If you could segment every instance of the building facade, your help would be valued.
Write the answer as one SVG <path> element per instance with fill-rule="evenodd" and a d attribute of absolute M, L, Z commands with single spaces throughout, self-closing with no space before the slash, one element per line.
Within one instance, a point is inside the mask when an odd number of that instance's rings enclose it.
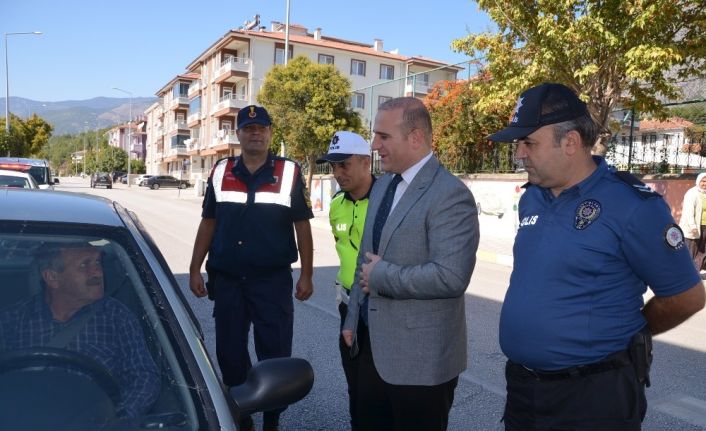
<path fill-rule="evenodd" d="M 211 167 L 218 158 L 240 154 L 239 142 L 235 133 L 237 112 L 247 105 L 257 103 L 257 95 L 264 81 L 265 75 L 276 65 L 284 64 L 285 49 L 285 24 L 273 21 L 269 30 L 263 27 L 230 31 L 209 47 L 188 65 L 185 74 L 178 75 L 157 92 L 160 101 L 147 108 L 147 148 L 146 167 L 149 174 L 175 174 L 181 169 L 194 182 L 207 178 Z M 301 25 L 290 25 L 288 58 L 304 55 L 315 63 L 332 64 L 352 83 L 351 107 L 361 116 L 364 125 L 371 129 L 378 105 L 391 98 L 402 96 L 424 97 L 438 80 L 455 80 L 462 68 L 419 56 L 409 57 L 383 50 L 383 41 L 376 39 L 372 45 L 325 36 L 318 27 L 312 34 Z"/>

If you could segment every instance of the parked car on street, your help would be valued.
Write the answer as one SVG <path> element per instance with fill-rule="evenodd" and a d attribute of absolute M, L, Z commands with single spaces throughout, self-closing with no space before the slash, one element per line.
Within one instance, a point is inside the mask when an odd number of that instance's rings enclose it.
<path fill-rule="evenodd" d="M 15 163 L 0 163 L 0 188 L 10 187 L 17 188 L 38 189 L 39 187 L 35 180 L 29 173 L 30 165 Z"/>
<path fill-rule="evenodd" d="M 227 388 L 221 384 L 207 353 L 201 328 L 163 256 L 136 216 L 116 202 L 95 196 L 57 191 L 9 189 L 0 194 L 0 311 L 0 429 L 69 431 L 86 430 L 237 430 L 240 415 L 283 408 L 305 397 L 313 385 L 313 371 L 307 360 L 296 358 L 278 358 L 257 363 L 249 372 L 247 381 L 243 385 Z M 39 321 L 54 313 L 45 303 L 47 278 L 53 283 L 60 278 L 50 264 L 56 255 L 68 260 L 66 249 L 80 250 L 74 266 L 65 260 L 67 276 L 81 287 L 82 298 L 91 300 L 63 325 L 51 326 L 52 336 L 47 326 L 16 326 L 25 320 Z M 132 399 L 123 390 L 126 378 L 141 364 L 133 354 L 118 372 L 111 372 L 116 364 L 104 358 L 122 354 L 119 349 L 100 349 L 100 345 L 113 345 L 124 339 L 131 342 L 125 352 L 139 350 L 140 358 L 150 363 L 151 396 L 127 415 L 119 406 Z M 129 329 L 129 337 L 120 337 L 125 331 L 113 329 L 111 338 L 94 336 L 113 327 Z M 83 343 L 71 342 L 72 337 L 83 337 Z M 117 310 L 121 313 L 105 313 L 100 310 Z M 31 336 L 32 331 L 40 331 L 42 336 Z"/>
<path fill-rule="evenodd" d="M 177 187 L 183 189 L 190 187 L 188 180 L 182 180 L 178 179 L 173 176 L 165 175 L 157 175 L 159 176 L 154 176 L 143 181 L 143 185 L 149 187 L 153 189 L 158 189 L 162 187 Z"/>
<path fill-rule="evenodd" d="M 106 172 L 96 172 L 91 176 L 90 185 L 91 188 L 94 188 L 98 186 L 103 186 L 109 189 L 112 189 L 113 182 L 112 178 L 110 174 Z"/>
<path fill-rule="evenodd" d="M 146 185 L 144 183 L 145 180 L 152 177 L 154 175 L 142 174 L 134 178 L 134 184 L 139 185 L 137 186 L 142 186 Z"/>

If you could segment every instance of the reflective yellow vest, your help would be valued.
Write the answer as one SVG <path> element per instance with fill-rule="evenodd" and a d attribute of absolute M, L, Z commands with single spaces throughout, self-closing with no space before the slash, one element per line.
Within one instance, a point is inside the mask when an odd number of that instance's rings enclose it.
<path fill-rule="evenodd" d="M 340 265 L 337 280 L 345 289 L 350 290 L 354 280 L 358 254 L 364 228 L 368 205 L 368 195 L 357 201 L 352 201 L 347 193 L 339 192 L 331 201 L 329 212 L 330 223 L 336 243 L 335 247 L 340 261 Z"/>

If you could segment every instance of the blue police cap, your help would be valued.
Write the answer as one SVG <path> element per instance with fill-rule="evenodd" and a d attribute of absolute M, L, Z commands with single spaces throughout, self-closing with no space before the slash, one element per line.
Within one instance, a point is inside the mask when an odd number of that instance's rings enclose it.
<path fill-rule="evenodd" d="M 269 115 L 265 108 L 254 105 L 250 105 L 238 111 L 237 118 L 237 128 L 240 129 L 251 124 L 259 124 L 265 126 L 270 126 L 272 123 Z"/>

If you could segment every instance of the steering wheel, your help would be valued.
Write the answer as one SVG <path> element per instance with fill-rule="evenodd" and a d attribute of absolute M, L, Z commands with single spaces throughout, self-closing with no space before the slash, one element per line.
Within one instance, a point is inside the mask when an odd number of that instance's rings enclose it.
<path fill-rule="evenodd" d="M 0 429 L 27 429 L 53 431 L 59 430 L 84 431 L 96 430 L 115 420 L 115 410 L 118 403 L 120 393 L 118 384 L 105 367 L 95 360 L 83 354 L 68 350 L 44 347 L 33 347 L 24 349 L 0 353 L 0 405 Z"/>
<path fill-rule="evenodd" d="M 73 369 L 88 377 L 100 387 L 111 399 L 116 405 L 119 401 L 120 389 L 116 380 L 104 366 L 94 359 L 84 354 L 70 350 L 38 346 L 0 353 L 0 375 L 13 371 L 36 371 L 51 367 Z"/>

